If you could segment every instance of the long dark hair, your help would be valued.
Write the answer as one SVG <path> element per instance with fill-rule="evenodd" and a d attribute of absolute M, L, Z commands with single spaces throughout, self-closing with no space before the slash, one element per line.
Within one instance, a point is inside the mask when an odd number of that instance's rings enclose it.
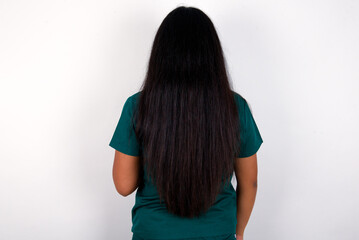
<path fill-rule="evenodd" d="M 234 169 L 233 164 L 235 158 L 239 151 L 239 116 L 231 85 L 228 79 L 222 47 L 214 26 L 209 17 L 198 8 L 181 6 L 171 11 L 162 22 L 155 36 L 148 65 L 146 76 L 142 85 L 137 110 L 134 115 L 136 126 L 135 132 L 143 147 L 143 155 L 141 162 L 146 165 L 147 175 L 156 186 L 160 197 L 160 202 L 164 199 L 169 212 L 182 217 L 197 217 L 206 212 L 215 201 L 225 184 L 230 182 Z"/>

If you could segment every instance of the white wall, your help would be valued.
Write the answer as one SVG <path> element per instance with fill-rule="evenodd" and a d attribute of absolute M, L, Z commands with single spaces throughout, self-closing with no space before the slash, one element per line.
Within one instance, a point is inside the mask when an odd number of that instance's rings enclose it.
<path fill-rule="evenodd" d="M 359 201 L 358 172 L 359 154 L 356 150 L 359 132 L 359 70 L 359 2 L 347 0 L 227 1 L 93 1 L 20 1 L 0 0 L 0 7 L 0 122 L 0 160 L 0 239 L 72 239 L 76 240 L 131 239 L 131 210 L 135 193 L 125 198 L 116 193 L 112 180 L 113 149 L 108 146 L 126 98 L 137 91 L 143 80 L 153 38 L 158 26 L 169 11 L 181 4 L 198 7 L 208 14 L 216 26 L 221 39 L 235 89 L 248 100 L 264 141 L 258 154 L 259 170 L 259 182 L 256 203 L 245 233 L 245 239 L 296 240 L 308 239 L 345 240 L 359 239 Z"/>

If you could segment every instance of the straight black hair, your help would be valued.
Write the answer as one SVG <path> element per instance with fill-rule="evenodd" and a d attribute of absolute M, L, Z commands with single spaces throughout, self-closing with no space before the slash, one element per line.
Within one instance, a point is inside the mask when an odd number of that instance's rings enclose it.
<path fill-rule="evenodd" d="M 143 154 L 141 158 L 142 166 L 146 165 L 147 175 L 156 186 L 160 197 L 160 202 L 164 199 L 168 211 L 178 216 L 191 218 L 198 217 L 205 212 L 212 206 L 225 184 L 230 182 L 234 169 L 234 160 L 239 152 L 239 116 L 231 85 L 228 78 L 221 44 L 214 26 L 209 17 L 199 9 L 192 7 L 180 6 L 171 11 L 163 20 L 155 36 L 144 82 L 142 83 L 138 106 L 134 116 L 136 135 L 143 147 Z"/>

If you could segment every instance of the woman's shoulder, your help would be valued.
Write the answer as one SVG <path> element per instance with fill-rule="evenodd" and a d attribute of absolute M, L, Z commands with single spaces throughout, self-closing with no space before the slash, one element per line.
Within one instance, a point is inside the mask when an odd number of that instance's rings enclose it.
<path fill-rule="evenodd" d="M 247 102 L 245 98 L 240 94 L 237 92 L 233 90 L 232 91 L 232 92 L 234 96 L 237 106 L 240 111 L 243 111 Z"/>
<path fill-rule="evenodd" d="M 139 98 L 141 91 L 138 91 L 134 93 L 128 97 L 129 100 L 134 101 L 135 101 Z"/>
<path fill-rule="evenodd" d="M 141 91 L 137 91 L 139 92 L 136 92 L 129 96 L 126 100 L 127 103 L 128 101 L 131 107 L 131 109 L 135 108 L 137 105 L 138 101 Z"/>

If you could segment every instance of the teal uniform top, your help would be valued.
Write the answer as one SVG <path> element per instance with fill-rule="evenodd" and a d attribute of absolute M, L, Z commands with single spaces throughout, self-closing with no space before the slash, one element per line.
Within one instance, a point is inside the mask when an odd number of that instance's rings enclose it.
<path fill-rule="evenodd" d="M 236 192 L 231 183 L 226 185 L 222 192 L 217 196 L 217 199 L 207 212 L 200 217 L 191 219 L 187 218 L 181 218 L 167 211 L 163 201 L 160 204 L 157 189 L 147 177 L 146 168 L 144 168 L 144 187 L 136 190 L 135 203 L 131 211 L 132 217 L 132 224 L 133 240 L 163 239 L 210 240 L 221 240 L 225 239 L 232 240 L 236 231 L 237 218 L 236 217 L 237 209 Z M 123 153 L 133 156 L 140 156 L 142 153 L 142 147 L 135 134 L 134 127 L 131 123 L 131 117 L 141 92 L 138 92 L 128 97 L 124 104 L 123 109 L 109 146 Z M 246 100 L 237 93 L 233 91 L 234 96 L 240 117 L 240 152 L 237 158 L 249 157 L 257 152 L 263 141 L 255 121 Z"/>

